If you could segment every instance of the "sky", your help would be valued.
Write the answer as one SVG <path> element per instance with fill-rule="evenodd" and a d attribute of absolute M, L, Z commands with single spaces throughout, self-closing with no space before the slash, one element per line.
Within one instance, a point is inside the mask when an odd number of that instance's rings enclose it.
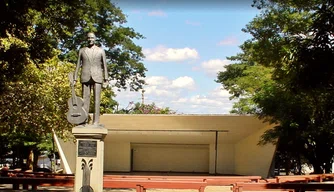
<path fill-rule="evenodd" d="M 128 17 L 125 25 L 144 35 L 146 39 L 134 40 L 136 44 L 142 47 L 145 58 L 143 62 L 147 69 L 144 90 L 144 104 L 154 103 L 159 107 L 168 107 L 180 114 L 229 114 L 234 101 L 229 99 L 230 95 L 220 84 L 215 82 L 218 72 L 224 70 L 224 66 L 232 62 L 225 58 L 241 52 L 239 46 L 246 40 L 251 38 L 250 34 L 241 31 L 260 11 L 250 6 L 253 0 L 228 1 L 220 0 L 193 1 L 187 0 L 118 0 L 114 0 L 117 6 L 121 8 L 123 12 Z M 116 92 L 116 99 L 119 103 L 119 109 L 127 107 L 130 102 L 142 102 L 142 92 L 132 92 L 128 91 Z"/>

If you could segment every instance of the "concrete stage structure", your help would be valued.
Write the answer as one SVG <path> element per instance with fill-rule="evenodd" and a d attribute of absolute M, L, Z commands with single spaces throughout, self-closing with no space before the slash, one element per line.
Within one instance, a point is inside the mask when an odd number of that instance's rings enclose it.
<path fill-rule="evenodd" d="M 141 115 L 116 114 L 103 114 L 100 121 L 108 131 L 104 141 L 104 172 L 134 172 L 138 171 L 151 172 L 171 172 L 194 173 L 221 174 L 253 175 L 268 176 L 272 162 L 275 150 L 275 145 L 258 146 L 257 144 L 263 132 L 273 126 L 265 123 L 253 116 L 225 115 Z M 72 142 L 66 142 L 59 140 L 59 150 L 61 150 L 63 166 L 68 168 L 66 172 L 75 172 L 75 155 L 76 145 Z"/>

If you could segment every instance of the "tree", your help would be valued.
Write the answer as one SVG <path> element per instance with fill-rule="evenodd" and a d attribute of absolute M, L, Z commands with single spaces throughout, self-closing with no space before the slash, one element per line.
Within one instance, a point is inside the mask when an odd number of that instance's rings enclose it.
<path fill-rule="evenodd" d="M 316 173 L 329 172 L 334 154 L 333 147 L 333 100 L 334 93 L 332 87 L 333 68 L 329 61 L 333 59 L 333 19 L 333 2 L 320 0 L 309 1 L 305 2 L 292 0 L 275 1 L 255 1 L 254 5 L 262 10 L 260 15 L 252 20 L 243 31 L 251 34 L 253 38 L 245 42 L 241 47 L 243 52 L 234 57 L 229 57 L 237 62 L 227 67 L 225 72 L 220 72 L 216 80 L 232 93 L 235 98 L 242 98 L 234 106 L 234 112 L 243 113 L 253 113 L 265 120 L 279 125 L 267 131 L 262 137 L 259 144 L 273 143 L 278 144 L 279 154 L 288 154 L 300 164 L 301 160 L 312 164 Z M 248 72 L 258 70 L 261 77 L 253 73 Z"/>
<path fill-rule="evenodd" d="M 113 113 L 113 112 L 115 108 L 118 104 L 118 102 L 113 99 L 115 96 L 115 94 L 111 88 L 111 86 L 110 86 L 102 90 L 101 97 L 100 112 L 101 114 L 106 113 Z M 93 103 L 93 96 L 91 99 L 91 103 Z M 92 105 L 89 107 L 93 108 L 93 105 Z M 92 110 L 94 109 L 90 109 Z"/>
<path fill-rule="evenodd" d="M 43 63 L 58 53 L 54 51 L 57 46 L 58 40 L 69 36 L 79 21 L 83 3 L 77 0 L 71 1 L 71 2 L 60 0 L 52 2 L 44 1 L 42 2 L 34 0 L 19 0 L 15 1 L 5 0 L 0 2 L 0 12 L 1 16 L 0 29 L 0 54 L 1 62 L 0 75 L 1 89 L 3 89 L 5 82 L 17 80 L 23 71 L 25 66 L 31 63 L 38 65 L 39 63 Z"/>
<path fill-rule="evenodd" d="M 15 1 L 5 0 L 0 2 L 0 12 L 2 20 L 0 24 L 0 61 L 0 88 L 3 88 L 4 82 L 17 80 L 24 69 L 24 66 L 32 63 L 38 65 L 53 57 L 58 54 L 57 50 L 61 50 L 60 57 L 62 61 L 68 61 L 76 63 L 77 51 L 84 42 L 86 37 L 86 33 L 90 31 L 95 32 L 101 44 L 106 50 L 109 65 L 109 72 L 110 80 L 115 80 L 118 88 L 129 88 L 135 90 L 139 90 L 144 83 L 142 79 L 145 75 L 146 69 L 141 61 L 144 56 L 140 46 L 135 45 L 132 40 L 144 38 L 141 34 L 135 32 L 132 28 L 123 26 L 126 21 L 126 17 L 121 10 L 108 0 L 99 0 L 95 1 L 89 0 L 79 1 L 81 0 L 66 1 L 62 0 L 41 2 L 36 0 L 19 0 Z M 0 94 L 4 91 L 0 89 Z"/>
<path fill-rule="evenodd" d="M 10 142 L 10 147 L 14 149 L 21 146 L 25 146 L 30 150 L 38 151 L 44 149 L 45 143 L 52 145 L 52 130 L 56 131 L 60 135 L 64 135 L 71 126 L 66 119 L 66 111 L 68 110 L 67 101 L 70 96 L 69 85 L 67 75 L 69 71 L 73 70 L 74 66 L 69 63 L 61 63 L 58 58 L 54 57 L 53 59 L 48 60 L 43 64 L 39 64 L 39 68 L 32 64 L 26 66 L 20 81 L 12 82 L 7 82 L 5 92 L 1 95 L 0 106 L 2 113 L 0 117 L 0 124 L 1 136 L 7 138 Z"/>
<path fill-rule="evenodd" d="M 116 111 L 116 113 L 125 114 L 174 114 L 177 113 L 169 108 L 170 107 L 162 108 L 158 107 L 154 102 L 150 104 L 144 104 L 137 102 L 138 103 L 130 102 L 128 106 L 124 109 L 122 109 L 118 111 Z"/>
<path fill-rule="evenodd" d="M 142 35 L 136 32 L 132 28 L 123 26 L 126 21 L 126 17 L 116 5 L 107 0 L 79 0 L 67 1 L 61 0 L 51 1 L 23 0 L 12 1 L 5 0 L 0 2 L 0 12 L 1 16 L 0 31 L 0 99 L 1 108 L 0 123 L 1 136 L 9 140 L 12 149 L 16 146 L 30 147 L 28 151 L 35 149 L 39 150 L 50 144 L 52 128 L 60 137 L 64 137 L 71 125 L 66 121 L 67 101 L 70 92 L 67 80 L 67 75 L 70 70 L 74 70 L 74 65 L 77 61 L 77 53 L 86 38 L 86 32 L 94 32 L 99 38 L 100 45 L 106 50 L 110 81 L 115 81 L 118 88 L 136 90 L 140 89 L 144 83 L 146 69 L 141 61 L 144 56 L 140 47 L 133 43 L 133 39 L 142 39 Z M 102 92 L 101 113 L 110 113 L 117 102 L 113 101 L 114 93 L 110 86 Z M 16 154 L 23 154 L 22 150 Z M 49 142 L 49 144 L 43 143 L 43 141 Z"/>
<path fill-rule="evenodd" d="M 86 0 L 81 19 L 77 24 L 73 32 L 71 30 L 71 36 L 68 36 L 60 40 L 59 48 L 62 52 L 61 58 L 71 62 L 76 62 L 77 58 L 78 48 L 84 44 L 84 40 L 87 32 L 94 32 L 99 39 L 98 40 L 99 44 L 105 48 L 107 58 L 110 80 L 115 80 L 115 86 L 121 89 L 129 88 L 136 91 L 143 87 L 145 74 L 146 69 L 141 61 L 144 56 L 141 47 L 133 43 L 132 39 L 140 39 L 144 38 L 142 35 L 136 32 L 131 28 L 122 26 L 122 24 L 126 23 L 126 17 L 121 10 L 108 0 L 100 0 L 98 1 Z"/>

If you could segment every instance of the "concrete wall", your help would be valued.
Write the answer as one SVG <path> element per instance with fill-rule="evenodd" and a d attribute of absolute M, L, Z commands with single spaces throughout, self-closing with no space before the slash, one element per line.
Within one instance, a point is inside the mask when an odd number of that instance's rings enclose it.
<path fill-rule="evenodd" d="M 209 172 L 210 174 L 214 174 L 215 172 L 215 146 L 214 144 L 210 144 L 209 149 Z"/>
<path fill-rule="evenodd" d="M 209 168 L 209 172 L 210 174 L 214 174 L 216 168 L 216 173 L 221 174 L 234 174 L 234 156 L 235 158 L 234 151 L 235 151 L 234 144 L 218 144 L 217 149 L 217 163 L 215 166 L 215 157 L 216 153 L 215 148 L 215 144 L 210 144 L 210 157 L 209 161 L 210 163 Z"/>
<path fill-rule="evenodd" d="M 105 171 L 116 172 L 129 172 L 131 169 L 131 143 L 129 142 L 122 142 L 118 143 L 110 142 L 106 142 L 105 145 L 104 169 Z M 185 170 L 186 170 L 187 165 L 191 166 L 189 164 L 179 165 L 181 163 L 176 161 L 172 162 L 173 156 L 178 155 L 173 153 L 177 152 L 172 150 L 168 150 L 168 148 L 166 148 L 166 150 L 161 149 L 164 156 L 167 156 L 172 158 L 170 162 L 168 163 L 174 163 L 178 164 L 178 166 L 183 166 Z M 151 144 L 150 140 L 147 140 L 147 144 Z M 193 157 L 189 157 L 188 159 L 193 159 Z M 151 146 L 155 145 L 156 144 L 152 143 Z M 173 167 L 177 167 L 175 164 L 174 166 L 170 165 Z M 167 144 L 166 146 L 170 145 L 171 144 Z M 195 155 L 193 154 L 187 154 L 190 155 Z M 187 147 L 191 147 L 191 145 Z M 213 164 L 211 164 L 212 168 Z M 160 145 L 162 144 L 157 144 Z"/>
<path fill-rule="evenodd" d="M 131 156 L 130 143 L 128 142 L 123 142 L 117 143 L 109 142 L 105 144 L 104 168 L 104 171 L 125 172 L 129 172 L 130 170 L 130 164 Z"/>
<path fill-rule="evenodd" d="M 61 161 L 62 163 L 67 162 L 70 168 L 72 173 L 75 173 L 76 165 L 75 167 L 76 161 L 76 144 L 74 142 L 70 141 L 65 142 L 65 141 L 59 138 L 58 139 L 58 140 L 64 153 L 65 157 L 61 157 L 61 159 L 66 158 L 66 161 L 63 160 Z M 63 165 L 62 165 L 63 167 L 65 166 Z"/>
<path fill-rule="evenodd" d="M 131 145 L 129 140 L 125 139 L 121 141 L 118 137 L 118 142 L 114 142 L 106 141 L 105 144 L 105 171 L 124 172 L 128 172 L 131 168 Z M 234 149 L 234 144 L 218 144 L 217 150 L 218 148 L 217 156 L 218 154 L 216 169 L 217 173 L 226 174 L 234 174 L 234 160 L 235 156 L 234 153 L 235 147 Z M 206 143 L 209 144 L 209 173 L 214 174 L 215 172 L 215 143 L 210 143 L 212 144 Z M 147 135 L 145 143 L 154 143 L 159 140 L 159 136 L 153 135 Z M 127 136 L 132 138 L 133 142 L 138 140 L 132 135 Z M 191 144 L 199 144 L 195 139 Z M 179 140 L 179 142 L 173 142 L 177 143 L 181 143 L 185 140 Z M 115 138 L 115 136 L 110 135 L 109 138 Z M 136 135 L 136 137 L 141 137 L 140 135 Z M 173 156 L 172 152 L 169 156 Z M 189 136 L 188 135 L 189 139 L 193 136 Z M 172 138 L 174 136 L 168 136 Z M 164 153 L 168 153 L 165 150 Z"/>
<path fill-rule="evenodd" d="M 263 132 L 270 127 L 253 118 L 247 117 L 234 117 L 226 123 L 225 121 L 220 122 L 222 118 L 228 118 L 224 116 L 210 117 L 210 120 L 201 119 L 201 116 L 191 117 L 197 118 L 196 122 L 205 123 L 209 125 L 214 124 L 217 128 L 219 121 L 222 125 L 220 129 L 225 128 L 230 131 L 219 133 L 218 137 L 217 158 L 217 162 L 215 162 L 215 157 L 216 153 L 215 146 L 215 131 L 211 132 L 194 132 L 190 130 L 186 132 L 170 132 L 166 131 L 160 132 L 155 132 L 152 126 L 152 131 L 124 131 L 120 128 L 115 131 L 107 127 L 109 131 L 105 141 L 104 171 L 121 172 L 129 172 L 131 169 L 131 146 L 134 144 L 184 144 L 189 145 L 193 144 L 208 145 L 209 147 L 208 167 L 209 173 L 214 174 L 216 172 L 220 174 L 260 175 L 266 177 L 268 173 L 274 152 L 275 147 L 271 145 L 265 146 L 257 146 L 260 137 Z M 75 161 L 76 147 L 73 142 L 64 142 L 60 140 L 64 152 L 72 172 L 75 172 Z M 181 121 L 178 116 L 172 122 L 173 117 L 168 117 L 166 122 L 159 122 L 159 128 L 164 129 L 173 129 L 177 126 L 181 129 L 183 124 L 189 128 L 187 119 Z M 139 124 L 135 121 L 139 121 L 143 127 L 145 123 L 136 115 L 133 121 L 126 120 L 127 123 L 135 128 Z M 152 116 L 150 118 L 142 116 L 148 124 L 153 124 L 157 119 L 164 120 L 161 116 L 156 117 Z M 207 126 L 202 128 L 198 125 L 197 129 L 206 130 Z M 228 125 L 234 126 L 229 129 Z M 171 122 L 175 123 L 171 127 Z M 167 127 L 163 128 L 162 125 Z"/>
<path fill-rule="evenodd" d="M 217 169 L 217 173 L 226 174 L 234 174 L 235 172 L 234 168 L 235 166 L 235 151 L 234 144 L 218 144 L 218 160 Z"/>
<path fill-rule="evenodd" d="M 271 161 L 274 153 L 275 147 L 271 145 L 265 146 L 256 146 L 260 136 L 264 130 L 260 130 L 244 139 L 236 144 L 227 143 L 227 144 L 219 143 L 217 149 L 217 166 L 215 163 L 215 156 L 216 152 L 214 143 L 209 144 L 209 173 L 214 175 L 216 166 L 216 172 L 220 174 L 229 174 L 252 175 L 259 175 L 266 177 L 268 173 Z M 131 169 L 131 145 L 129 141 L 124 141 L 110 142 L 105 142 L 104 171 L 117 172 L 129 172 Z M 73 142 L 68 142 L 60 141 L 61 144 L 72 172 L 75 172 L 75 153 L 76 147 Z M 151 143 L 150 138 L 145 141 Z M 139 135 L 135 137 L 141 137 Z M 191 144 L 196 144 L 195 142 Z"/>
<path fill-rule="evenodd" d="M 267 177 L 269 172 L 270 167 L 273 157 L 275 149 L 275 146 L 269 144 L 265 146 L 258 146 L 257 144 L 260 138 L 264 131 L 270 127 L 264 127 L 266 128 L 260 129 L 239 142 L 235 146 L 235 173 L 242 175 L 259 175 L 263 177 Z"/>
<path fill-rule="evenodd" d="M 133 150 L 133 171 L 153 171 L 176 172 L 197 172 L 208 173 L 209 165 L 209 145 L 197 144 L 148 144 L 132 144 L 131 146 Z"/>

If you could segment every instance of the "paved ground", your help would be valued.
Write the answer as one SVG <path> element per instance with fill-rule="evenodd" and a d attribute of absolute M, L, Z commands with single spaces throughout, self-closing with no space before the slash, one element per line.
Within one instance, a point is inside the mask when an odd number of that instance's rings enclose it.
<path fill-rule="evenodd" d="M 108 175 L 108 174 L 119 175 L 171 175 L 202 176 L 210 176 L 207 174 L 185 173 L 165 173 L 145 172 L 125 173 L 119 173 L 115 172 L 109 173 L 108 172 L 103 174 Z M 69 192 L 73 192 L 73 188 L 65 187 L 38 187 L 38 191 L 52 191 Z M 205 188 L 205 192 L 231 192 L 230 187 L 228 186 L 209 186 Z M 198 192 L 198 190 L 192 190 L 172 189 L 148 189 L 147 192 Z M 28 191 L 26 190 L 11 190 L 12 186 L 13 185 L 0 184 L 0 192 L 3 191 Z M 134 192 L 137 190 L 133 189 L 104 189 L 105 192 Z M 232 175 L 228 175 L 226 176 L 230 176 Z"/>
<path fill-rule="evenodd" d="M 231 192 L 230 187 L 228 186 L 208 186 L 207 188 L 206 186 L 205 192 Z M 38 191 L 53 191 L 68 192 L 73 191 L 73 188 L 63 187 L 38 187 Z M 171 189 L 148 189 L 147 192 L 198 192 L 198 190 L 191 190 Z M 134 192 L 137 190 L 133 189 L 104 189 L 105 192 Z M 14 191 L 12 192 L 19 191 L 28 191 L 26 190 L 11 190 L 12 185 L 6 185 L 2 184 L 1 186 L 0 184 L 0 191 Z"/>

